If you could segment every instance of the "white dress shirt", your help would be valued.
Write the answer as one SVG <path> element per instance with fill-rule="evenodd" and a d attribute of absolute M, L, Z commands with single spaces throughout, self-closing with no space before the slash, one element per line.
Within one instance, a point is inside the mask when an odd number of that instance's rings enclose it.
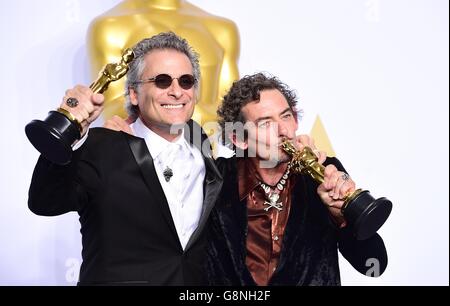
<path fill-rule="evenodd" d="M 131 126 L 135 136 L 143 138 L 152 157 L 157 175 L 168 203 L 169 207 L 175 226 L 181 245 L 184 250 L 191 236 L 196 229 L 198 225 L 202 210 L 203 202 L 203 186 L 205 175 L 205 165 L 201 152 L 194 146 L 187 142 L 184 136 L 184 132 L 173 142 L 169 142 L 152 131 L 144 125 L 141 119 L 137 119 Z M 163 172 L 168 166 L 174 174 L 169 181 L 166 181 Z M 87 132 L 79 142 L 72 149 L 76 150 L 81 147 L 88 137 Z"/>
<path fill-rule="evenodd" d="M 146 127 L 139 118 L 131 126 L 135 136 L 144 139 L 146 143 L 153 160 L 158 178 L 166 197 L 181 245 L 184 250 L 191 236 L 196 229 L 201 215 L 203 202 L 203 186 L 205 175 L 205 166 L 203 158 L 200 151 L 195 147 L 187 142 L 184 136 L 184 131 L 174 142 L 170 142 L 161 137 Z M 173 175 L 168 182 L 163 174 L 167 167 L 172 169 Z"/>

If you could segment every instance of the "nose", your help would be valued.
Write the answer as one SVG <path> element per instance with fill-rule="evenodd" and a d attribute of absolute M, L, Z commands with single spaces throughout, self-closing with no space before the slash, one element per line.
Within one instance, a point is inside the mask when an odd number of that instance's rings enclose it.
<path fill-rule="evenodd" d="M 289 131 L 286 124 L 282 122 L 278 122 L 278 135 L 280 138 L 289 137 Z"/>
<path fill-rule="evenodd" d="M 169 88 L 168 89 L 168 95 L 169 95 L 177 99 L 181 98 L 181 97 L 183 93 L 183 89 L 179 86 L 178 79 L 173 79 L 171 84 Z"/>

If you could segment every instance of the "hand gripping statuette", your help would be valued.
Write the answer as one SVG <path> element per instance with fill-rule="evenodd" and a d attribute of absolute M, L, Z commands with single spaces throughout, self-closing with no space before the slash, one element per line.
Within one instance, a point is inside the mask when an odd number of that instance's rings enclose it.
<path fill-rule="evenodd" d="M 68 111 L 59 107 L 56 111 L 50 111 L 46 119 L 42 121 L 40 120 L 34 120 L 27 124 L 25 128 L 26 135 L 32 144 L 45 158 L 54 163 L 61 165 L 67 164 L 71 161 L 72 155 L 72 146 L 76 140 L 81 139 L 81 123 Z M 95 93 L 102 93 L 107 90 L 109 84 L 122 78 L 127 72 L 129 68 L 129 64 L 134 58 L 134 52 L 130 49 L 126 49 L 123 53 L 120 62 L 107 64 L 99 74 L 99 78 L 90 85 L 90 89 Z M 70 107 L 75 107 L 79 104 L 75 98 L 69 98 L 66 103 Z"/>
<path fill-rule="evenodd" d="M 352 231 L 358 240 L 364 240 L 369 238 L 376 233 L 379 228 L 383 225 L 391 213 L 392 207 L 392 202 L 385 198 L 376 199 L 366 190 L 358 189 L 345 197 L 341 212 L 351 228 Z M 318 159 L 310 147 L 305 147 L 302 151 L 298 151 L 290 141 L 286 140 L 280 146 L 286 153 L 292 157 L 290 162 L 291 166 L 291 171 L 295 173 L 306 174 L 312 177 L 316 182 L 320 184 L 324 182 L 324 177 L 325 167 L 318 162 Z"/>

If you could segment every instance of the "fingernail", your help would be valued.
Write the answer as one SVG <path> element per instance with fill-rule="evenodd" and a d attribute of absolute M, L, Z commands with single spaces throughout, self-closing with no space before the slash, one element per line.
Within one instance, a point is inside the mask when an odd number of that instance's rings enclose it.
<path fill-rule="evenodd" d="M 329 197 L 333 197 L 334 193 L 333 195 L 333 192 L 330 192 L 329 195 Z"/>

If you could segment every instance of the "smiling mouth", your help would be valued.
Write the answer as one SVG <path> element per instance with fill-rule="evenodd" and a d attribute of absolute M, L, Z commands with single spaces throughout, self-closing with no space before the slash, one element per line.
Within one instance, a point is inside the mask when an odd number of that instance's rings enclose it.
<path fill-rule="evenodd" d="M 179 109 L 183 108 L 186 104 L 161 104 L 162 107 L 166 109 Z"/>

